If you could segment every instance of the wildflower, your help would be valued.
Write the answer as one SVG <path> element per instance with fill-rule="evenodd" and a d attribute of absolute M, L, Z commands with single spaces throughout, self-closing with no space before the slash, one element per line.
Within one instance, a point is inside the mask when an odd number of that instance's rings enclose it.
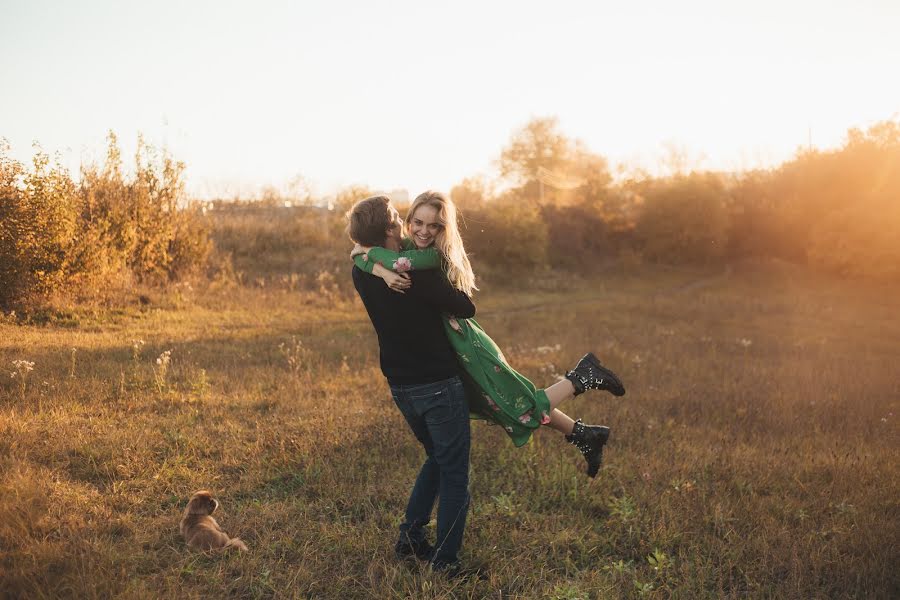
<path fill-rule="evenodd" d="M 167 350 L 162 353 L 156 360 L 156 364 L 164 368 L 170 364 L 171 356 L 171 350 Z"/>
<path fill-rule="evenodd" d="M 156 367 L 155 377 L 158 390 L 162 393 L 163 389 L 166 385 L 166 378 L 168 369 L 171 359 L 171 350 L 167 350 L 160 354 L 160 355 L 156 360 L 157 369 Z"/>
<path fill-rule="evenodd" d="M 737 343 L 746 348 L 752 345 L 752 340 L 744 338 L 738 338 Z"/>
<path fill-rule="evenodd" d="M 550 417 L 546 411 L 542 411 L 541 415 L 541 419 L 540 421 L 541 425 L 548 425 L 551 421 Z"/>
<path fill-rule="evenodd" d="M 20 360 L 11 361 L 16 370 L 11 373 L 11 378 L 14 379 L 18 378 L 20 385 L 20 389 L 22 397 L 24 400 L 26 389 L 26 382 L 28 375 L 28 373 L 32 371 L 34 367 L 34 361 Z"/>
<path fill-rule="evenodd" d="M 23 374 L 32 371 L 35 363 L 33 361 L 21 360 L 13 360 L 12 363 L 18 372 Z"/>
<path fill-rule="evenodd" d="M 530 411 L 528 412 L 523 414 L 518 417 L 518 419 L 522 424 L 526 424 L 530 422 L 532 417 L 532 413 Z"/>
<path fill-rule="evenodd" d="M 131 340 L 132 358 L 133 362 L 136 363 L 139 361 L 142 349 L 145 344 L 144 340 L 138 339 Z"/>
<path fill-rule="evenodd" d="M 309 367 L 308 361 L 309 355 L 309 351 L 303 347 L 303 340 L 297 339 L 297 336 L 291 336 L 290 344 L 283 342 L 278 345 L 278 349 L 284 357 L 288 367 L 294 375 L 299 375 L 302 370 Z M 349 369 L 346 356 L 341 356 L 341 370 Z"/>

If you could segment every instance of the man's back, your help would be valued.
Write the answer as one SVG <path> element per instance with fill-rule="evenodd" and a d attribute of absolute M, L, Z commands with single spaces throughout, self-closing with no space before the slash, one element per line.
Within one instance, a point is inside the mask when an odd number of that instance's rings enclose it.
<path fill-rule="evenodd" d="M 474 316 L 475 308 L 468 296 L 452 287 L 440 270 L 418 271 L 411 273 L 412 285 L 404 295 L 389 289 L 381 279 L 354 267 L 352 275 L 354 283 L 378 335 L 382 371 L 391 384 L 408 384 L 427 383 L 447 379 L 458 374 L 459 369 L 454 352 L 447 339 L 442 320 L 442 313 L 466 318 Z"/>

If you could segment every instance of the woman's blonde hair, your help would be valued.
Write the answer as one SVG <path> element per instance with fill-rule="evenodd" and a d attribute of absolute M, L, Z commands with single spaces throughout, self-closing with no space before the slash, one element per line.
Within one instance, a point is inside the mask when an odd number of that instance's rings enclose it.
<path fill-rule="evenodd" d="M 453 286 L 469 295 L 478 289 L 475 283 L 475 277 L 460 234 L 457 221 L 457 212 L 455 204 L 441 193 L 434 191 L 426 191 L 415 198 L 407 213 L 405 223 L 408 231 L 412 219 L 417 209 L 424 204 L 436 208 L 438 222 L 442 227 L 435 237 L 435 246 L 441 254 L 446 263 L 447 277 Z"/>

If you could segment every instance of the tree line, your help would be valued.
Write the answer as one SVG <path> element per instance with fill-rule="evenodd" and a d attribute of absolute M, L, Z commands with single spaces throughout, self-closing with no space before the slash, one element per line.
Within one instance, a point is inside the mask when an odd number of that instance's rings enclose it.
<path fill-rule="evenodd" d="M 739 173 L 685 170 L 663 177 L 640 173 L 616 180 L 604 158 L 561 132 L 556 118 L 536 118 L 514 133 L 498 155 L 496 176 L 467 178 L 449 191 L 461 210 L 465 242 L 478 269 L 509 273 L 514 267 L 581 269 L 623 259 L 674 264 L 713 265 L 754 258 L 777 258 L 845 276 L 900 281 L 900 122 L 887 120 L 864 130 L 851 129 L 842 147 L 832 150 L 805 150 L 776 168 Z M 39 150 L 29 167 L 9 158 L 9 144 L 0 143 L 0 309 L 39 304 L 56 295 L 96 296 L 107 290 L 137 285 L 163 285 L 189 277 L 208 277 L 211 265 L 244 283 L 278 277 L 319 285 L 327 275 L 347 266 L 343 211 L 373 191 L 361 186 L 344 189 L 327 204 L 304 189 L 303 198 L 289 198 L 301 208 L 283 211 L 284 200 L 270 187 L 262 198 L 241 202 L 239 207 L 264 209 L 262 213 L 235 210 L 237 202 L 192 203 L 184 192 L 184 164 L 139 140 L 133 168 L 126 175 L 115 135 L 111 133 L 105 162 L 82 166 L 79 181 Z"/>
<path fill-rule="evenodd" d="M 493 260 L 557 266 L 583 266 L 627 253 L 648 261 L 675 264 L 714 264 L 753 258 L 777 258 L 846 276 L 861 276 L 900 281 L 900 122 L 884 121 L 864 130 L 850 129 L 843 147 L 833 150 L 803 150 L 777 168 L 740 173 L 691 171 L 660 178 L 642 174 L 615 182 L 604 159 L 560 133 L 556 119 L 534 119 L 515 134 L 499 156 L 498 171 L 508 186 L 495 192 L 497 183 L 480 179 L 465 180 L 450 191 L 471 223 L 466 241 L 474 253 L 491 253 Z"/>

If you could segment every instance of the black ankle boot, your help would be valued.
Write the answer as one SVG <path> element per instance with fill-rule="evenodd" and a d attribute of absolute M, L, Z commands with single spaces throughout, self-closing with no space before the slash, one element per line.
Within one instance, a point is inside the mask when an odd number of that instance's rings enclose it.
<path fill-rule="evenodd" d="M 594 478 L 599 470 L 602 463 L 602 459 L 603 447 L 606 443 L 610 434 L 610 428 L 603 426 L 596 426 L 584 425 L 580 418 L 575 423 L 572 434 L 566 435 L 566 440 L 577 447 L 584 456 L 588 464 L 587 473 L 589 477 Z"/>
<path fill-rule="evenodd" d="M 564 377 L 571 381 L 575 389 L 576 396 L 589 389 L 606 390 L 616 396 L 621 396 L 625 394 L 625 390 L 623 384 L 613 372 L 601 365 L 599 361 L 592 353 L 588 353 L 581 359 L 573 370 L 566 373 Z"/>

